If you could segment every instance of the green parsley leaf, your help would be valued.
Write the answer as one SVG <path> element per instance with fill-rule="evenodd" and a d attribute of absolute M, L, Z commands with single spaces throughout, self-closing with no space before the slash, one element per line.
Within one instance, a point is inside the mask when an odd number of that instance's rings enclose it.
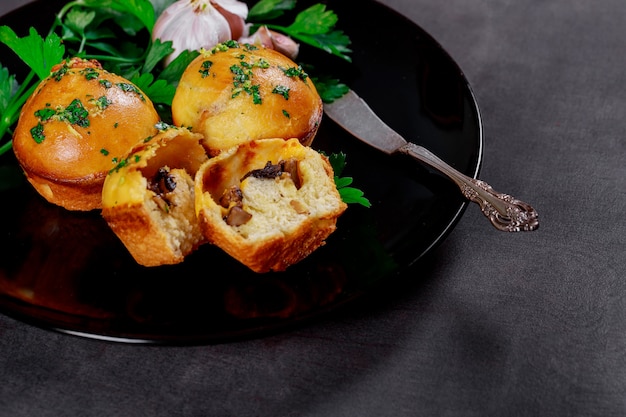
<path fill-rule="evenodd" d="M 62 44 L 59 36 L 53 33 L 49 35 L 44 39 L 37 33 L 36 29 L 31 27 L 28 35 L 20 39 L 13 30 L 7 26 L 0 26 L 0 41 L 6 45 L 35 72 L 41 80 L 48 76 L 52 67 L 57 64 L 63 59 L 65 52 L 65 48 Z"/>
<path fill-rule="evenodd" d="M 352 184 L 353 182 L 353 178 L 351 177 L 337 177 L 335 181 L 337 188 L 341 188 L 346 187 Z"/>
<path fill-rule="evenodd" d="M 300 35 L 300 39 L 327 52 L 340 57 L 351 63 L 351 59 L 348 54 L 353 51 L 348 47 L 351 42 L 348 36 L 344 32 L 337 30 L 322 34 L 317 34 L 312 36 Z"/>
<path fill-rule="evenodd" d="M 266 25 L 268 28 L 280 31 L 298 40 L 337 56 L 351 63 L 349 44 L 351 44 L 350 38 L 341 31 L 334 28 L 338 20 L 338 16 L 331 10 L 327 10 L 324 4 L 318 3 L 304 10 L 297 15 L 294 22 L 288 26 L 283 26 L 271 24 Z"/>
<path fill-rule="evenodd" d="M 344 95 L 349 91 L 349 87 L 345 84 L 341 83 L 338 79 L 328 78 L 330 77 L 321 77 L 319 78 L 314 78 L 313 81 L 316 88 L 321 98 L 324 103 L 331 103 Z"/>
<path fill-rule="evenodd" d="M 19 85 L 14 75 L 10 74 L 8 69 L 4 67 L 0 66 L 0 114 L 4 114 L 8 107 L 12 97 L 17 91 Z"/>
<path fill-rule="evenodd" d="M 316 4 L 301 12 L 297 15 L 295 21 L 286 29 L 290 32 L 300 33 L 314 35 L 324 34 L 330 31 L 334 27 L 338 20 L 337 14 L 330 10 L 326 10 L 326 6 L 322 4 Z"/>
<path fill-rule="evenodd" d="M 371 208 L 371 203 L 368 199 L 364 197 L 364 193 L 360 190 L 352 187 L 343 187 L 338 190 L 343 201 L 347 204 L 359 204 L 367 208 Z"/>
<path fill-rule="evenodd" d="M 149 0 L 82 0 L 84 6 L 92 8 L 96 8 L 100 9 L 109 8 L 120 13 L 123 16 L 127 14 L 130 14 L 137 18 L 151 34 L 156 19 L 155 8 Z"/>
<path fill-rule="evenodd" d="M 79 38 L 85 35 L 85 31 L 87 27 L 93 22 L 97 12 L 93 11 L 81 10 L 77 9 L 73 9 L 68 12 L 64 21 L 66 28 L 75 33 L 79 34 Z M 67 39 L 68 35 L 64 34 L 64 39 Z"/>
<path fill-rule="evenodd" d="M 289 100 L 289 96 L 290 90 L 288 87 L 281 85 L 279 85 L 275 87 L 272 92 L 274 94 L 282 95 L 285 99 L 285 100 Z"/>
<path fill-rule="evenodd" d="M 251 22 L 274 19 L 283 15 L 285 11 L 294 9 L 296 5 L 296 0 L 261 0 L 252 7 L 248 12 L 247 21 Z"/>
<path fill-rule="evenodd" d="M 171 54 L 174 50 L 172 46 L 173 42 L 171 41 L 162 42 L 160 39 L 156 39 L 151 45 L 142 68 L 142 73 L 147 73 L 152 72 L 155 67 L 166 57 Z"/>
<path fill-rule="evenodd" d="M 334 153 L 329 156 L 329 161 L 333 169 L 335 176 L 341 176 L 346 165 L 346 154 L 342 152 L 340 153 Z"/>
<path fill-rule="evenodd" d="M 151 2 L 155 10 L 155 12 L 156 16 L 160 16 L 165 9 L 175 2 L 175 0 L 151 0 Z"/>
<path fill-rule="evenodd" d="M 176 90 L 175 86 L 167 83 L 165 80 L 155 80 L 153 73 L 146 73 L 134 76 L 130 81 L 135 85 L 149 97 L 152 102 L 166 104 L 171 106 Z"/>
<path fill-rule="evenodd" d="M 329 160 L 334 172 L 334 180 L 339 193 L 343 201 L 347 204 L 359 204 L 367 208 L 371 207 L 370 201 L 364 197 L 363 191 L 353 187 L 349 187 L 353 182 L 353 177 L 341 177 L 341 176 L 346 165 L 346 154 L 342 153 L 334 153 L 329 156 Z"/>
<path fill-rule="evenodd" d="M 199 55 L 199 51 L 190 51 L 186 50 L 181 53 L 159 74 L 158 79 L 166 81 L 168 84 L 177 85 L 184 72 L 187 68 L 190 63 Z"/>

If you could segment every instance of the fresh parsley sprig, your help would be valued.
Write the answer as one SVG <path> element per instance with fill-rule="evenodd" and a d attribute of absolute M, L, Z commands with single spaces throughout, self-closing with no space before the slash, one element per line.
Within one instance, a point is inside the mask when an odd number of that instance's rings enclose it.
<path fill-rule="evenodd" d="M 52 67 L 68 56 L 77 56 L 87 59 L 97 59 L 108 69 L 130 80 L 149 96 L 158 108 L 163 108 L 163 115 L 167 115 L 167 108 L 171 105 L 178 80 L 181 74 L 197 53 L 186 51 L 164 70 L 158 64 L 173 51 L 171 42 L 152 41 L 150 34 L 153 29 L 156 19 L 154 8 L 150 0 L 75 0 L 64 5 L 57 14 L 47 36 L 41 36 L 35 28 L 30 28 L 28 35 L 20 38 L 9 26 L 0 26 L 0 42 L 6 45 L 30 68 L 30 72 L 20 84 L 7 68 L 0 65 L 0 155 L 8 151 L 12 144 L 10 139 L 11 129 L 18 119 L 21 108 L 41 80 L 49 75 Z M 124 34 L 128 40 L 120 40 L 119 34 Z M 149 36 L 138 36 L 145 30 Z"/>
<path fill-rule="evenodd" d="M 251 7 L 249 11 L 247 21 L 253 21 L 260 22 L 275 19 L 283 15 L 287 11 L 295 9 L 297 0 L 261 0 Z"/>
<path fill-rule="evenodd" d="M 324 103 L 331 103 L 344 95 L 349 91 L 349 87 L 345 84 L 336 79 L 329 76 L 314 76 L 313 79 L 314 84 L 321 98 Z"/>
<path fill-rule="evenodd" d="M 259 0 L 249 11 L 247 20 L 259 26 L 264 25 L 271 29 L 281 32 L 302 42 L 323 50 L 351 63 L 350 48 L 351 40 L 344 32 L 335 28 L 339 18 L 334 11 L 326 9 L 326 5 L 318 3 L 302 11 L 296 15 L 294 22 L 286 26 L 263 22 L 280 17 L 287 11 L 294 9 L 296 5 L 296 0 Z"/>
<path fill-rule="evenodd" d="M 342 152 L 339 153 L 334 153 L 329 156 L 329 160 L 334 172 L 334 179 L 336 186 L 343 201 L 347 204 L 359 204 L 367 208 L 371 207 L 371 203 L 364 195 L 363 191 L 359 189 L 350 186 L 353 182 L 353 177 L 341 177 L 342 174 L 346 165 L 346 154 Z"/>
<path fill-rule="evenodd" d="M 31 69 L 29 73 L 21 84 L 16 81 L 16 77 L 10 74 L 8 70 L 0 65 L 0 95 L 2 99 L 0 105 L 0 156 L 11 148 L 13 142 L 9 139 L 3 143 L 3 139 L 18 120 L 21 108 L 36 88 L 38 79 L 42 79 L 49 75 L 51 68 L 61 60 L 66 52 L 59 36 L 53 33 L 49 34 L 46 38 L 42 38 L 35 29 L 31 28 L 28 35 L 21 38 L 8 26 L 1 26 L 0 31 L 0 41 L 6 45 L 24 61 Z"/>
<path fill-rule="evenodd" d="M 171 42 L 152 41 L 151 36 L 138 36 L 144 31 L 151 35 L 156 19 L 155 4 L 160 3 L 161 9 L 172 0 L 73 0 L 64 5 L 55 17 L 55 21 L 45 38 L 32 27 L 27 35 L 21 38 L 8 26 L 0 27 L 0 42 L 6 45 L 30 68 L 30 72 L 21 83 L 0 64 L 0 156 L 11 148 L 10 131 L 17 121 L 21 108 L 41 80 L 48 76 L 52 67 L 62 61 L 65 57 L 74 56 L 100 61 L 105 68 L 128 79 L 148 95 L 157 107 L 164 119 L 168 119 L 168 109 L 171 105 L 178 81 L 188 65 L 197 55 L 198 51 L 184 51 L 165 70 L 158 64 L 173 51 Z M 272 29 L 282 32 L 302 42 L 324 50 L 350 62 L 350 39 L 342 32 L 336 29 L 337 15 L 322 4 L 317 4 L 297 14 L 294 22 L 288 26 L 271 25 Z M 295 8 L 298 0 L 260 0 L 250 9 L 248 20 L 258 25 L 263 21 L 272 20 Z M 330 102 L 344 94 L 348 88 L 336 79 L 315 79 L 324 102 Z"/>

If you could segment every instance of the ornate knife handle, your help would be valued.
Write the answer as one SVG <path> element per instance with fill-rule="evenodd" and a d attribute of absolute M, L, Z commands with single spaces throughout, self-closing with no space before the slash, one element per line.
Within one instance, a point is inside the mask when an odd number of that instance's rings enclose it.
<path fill-rule="evenodd" d="M 454 181 L 459 187 L 464 197 L 480 206 L 483 213 L 498 230 L 509 232 L 528 231 L 536 230 L 539 225 L 537 212 L 528 204 L 518 200 L 509 195 L 496 192 L 491 186 L 483 181 L 466 176 L 450 166 L 428 150 L 411 142 L 397 150 L 408 155 L 440 171 Z"/>

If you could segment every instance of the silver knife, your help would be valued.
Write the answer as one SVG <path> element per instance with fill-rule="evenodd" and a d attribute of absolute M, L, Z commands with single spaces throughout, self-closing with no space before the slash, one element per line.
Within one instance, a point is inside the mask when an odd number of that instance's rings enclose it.
<path fill-rule="evenodd" d="M 424 147 L 417 145 L 406 140 L 382 121 L 367 104 L 351 89 L 347 94 L 331 103 L 324 103 L 324 111 L 327 116 L 344 129 L 357 138 L 371 146 L 387 154 L 401 153 L 406 154 L 436 169 L 448 177 L 457 184 L 461 192 L 466 199 L 479 204 L 483 213 L 498 230 L 510 232 L 525 231 L 531 231 L 537 229 L 539 225 L 537 212 L 528 204 L 516 199 L 509 195 L 496 192 L 491 186 L 483 181 L 465 175 L 453 168 Z"/>

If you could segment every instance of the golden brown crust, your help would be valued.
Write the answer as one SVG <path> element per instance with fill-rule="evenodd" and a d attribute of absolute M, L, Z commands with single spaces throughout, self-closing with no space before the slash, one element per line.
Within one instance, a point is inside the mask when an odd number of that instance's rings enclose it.
<path fill-rule="evenodd" d="M 201 228 L 208 241 L 217 246 L 246 266 L 257 273 L 263 273 L 271 271 L 283 271 L 290 266 L 298 263 L 324 244 L 329 235 L 336 230 L 336 223 L 338 215 L 334 214 L 328 219 L 306 219 L 291 235 L 282 235 L 258 242 L 251 242 L 230 233 L 224 233 L 224 229 L 213 220 L 201 215 Z"/>
<path fill-rule="evenodd" d="M 303 259 L 323 244 L 330 234 L 335 231 L 337 219 L 346 208 L 334 184 L 333 172 L 327 159 L 310 148 L 301 145 L 297 140 L 268 139 L 249 142 L 224 152 L 204 164 L 196 174 L 196 212 L 204 234 L 208 241 L 218 246 L 233 257 L 256 272 L 281 271 Z M 241 187 L 243 198 L 243 208 L 252 214 L 252 220 L 243 225 L 231 226 L 225 220 L 225 208 L 218 202 L 224 190 L 234 185 Z M 269 161 L 274 164 L 288 159 L 297 159 L 301 173 L 300 188 L 296 187 L 290 177 L 268 179 L 242 178 L 252 170 L 261 168 Z"/>
<path fill-rule="evenodd" d="M 112 171 L 106 178 L 102 192 L 102 215 L 138 263 L 145 266 L 155 266 L 179 263 L 203 243 L 204 239 L 195 215 L 194 176 L 199 167 L 208 158 L 200 142 L 202 135 L 194 134 L 185 129 L 170 128 L 159 133 L 146 145 L 141 145 L 127 157 L 119 168 Z M 161 189 L 157 178 L 160 169 L 164 169 L 172 188 Z"/>
<path fill-rule="evenodd" d="M 103 70 L 97 62 L 75 58 L 54 67 L 50 76 L 42 81 L 23 107 L 13 138 L 13 148 L 16 156 L 32 185 L 50 202 L 72 210 L 92 210 L 101 206 L 101 190 L 106 173 L 115 165 L 114 158 L 119 158 L 126 154 L 135 144 L 156 133 L 155 124 L 159 122 L 159 117 L 150 100 L 127 80 Z"/>
<path fill-rule="evenodd" d="M 150 210 L 143 204 L 135 204 L 126 206 L 121 206 L 114 209 L 103 209 L 103 215 L 113 231 L 122 241 L 131 254 L 139 264 L 146 266 L 153 266 L 183 262 L 184 257 L 182 253 L 176 253 L 168 249 L 168 237 L 152 219 Z"/>
<path fill-rule="evenodd" d="M 172 115 L 176 125 L 189 127 L 205 135 L 206 145 L 214 156 L 221 151 L 252 140 L 268 138 L 299 139 L 303 145 L 311 145 L 320 124 L 323 112 L 322 101 L 310 78 L 290 58 L 270 49 L 240 45 L 235 48 L 220 48 L 213 52 L 204 52 L 190 64 L 181 79 L 172 104 Z"/>

